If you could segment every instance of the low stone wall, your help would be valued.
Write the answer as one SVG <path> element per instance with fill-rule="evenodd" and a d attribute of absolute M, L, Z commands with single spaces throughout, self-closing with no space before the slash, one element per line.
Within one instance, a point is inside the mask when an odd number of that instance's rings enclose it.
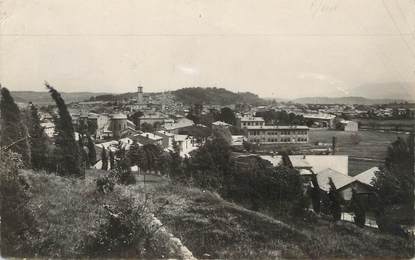
<path fill-rule="evenodd" d="M 152 214 L 152 219 L 149 224 L 148 227 L 153 234 L 152 243 L 154 243 L 157 248 L 166 248 L 169 255 L 165 257 L 172 257 L 180 259 L 197 259 L 193 255 L 191 251 L 185 246 L 184 246 L 182 242 L 172 234 L 165 228 L 160 220 L 153 215 Z"/>

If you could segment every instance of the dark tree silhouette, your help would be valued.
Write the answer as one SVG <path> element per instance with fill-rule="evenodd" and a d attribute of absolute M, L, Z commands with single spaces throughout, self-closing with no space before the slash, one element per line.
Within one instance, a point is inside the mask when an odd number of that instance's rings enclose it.
<path fill-rule="evenodd" d="M 234 125 L 236 124 L 236 117 L 234 111 L 228 107 L 225 107 L 221 109 L 219 116 L 219 120 L 225 122 L 229 124 Z"/>
<path fill-rule="evenodd" d="M 108 158 L 106 150 L 104 146 L 102 146 L 101 157 L 102 162 L 102 166 L 101 169 L 104 170 L 108 170 Z"/>
<path fill-rule="evenodd" d="M 4 149 L 8 148 L 12 151 L 22 155 L 22 159 L 25 167 L 30 169 L 31 165 L 31 156 L 28 131 L 25 125 L 22 121 L 20 111 L 8 89 L 0 86 L 1 96 L 0 105 L 1 121 L 2 127 L 0 144 Z"/>
<path fill-rule="evenodd" d="M 310 195 L 314 211 L 318 214 L 319 212 L 320 214 L 321 204 L 321 192 L 317 179 L 316 174 L 312 174 L 311 180 L 313 185 L 313 186 L 310 191 Z"/>
<path fill-rule="evenodd" d="M 395 217 L 395 219 L 407 219 L 403 221 L 414 223 L 413 222 L 414 189 L 414 180 L 412 166 L 411 154 L 409 142 L 406 142 L 403 138 L 399 138 L 390 145 L 388 149 L 384 167 L 380 167 L 380 171 L 375 173 L 376 177 L 373 181 L 373 185 L 376 191 L 377 197 L 378 198 L 377 209 L 378 214 L 385 215 L 379 217 Z"/>
<path fill-rule="evenodd" d="M 328 199 L 330 200 L 330 205 L 329 207 L 330 213 L 333 217 L 335 221 L 340 220 L 341 218 L 341 200 L 340 195 L 332 179 L 330 177 L 329 179 L 329 183 L 330 187 L 328 195 Z"/>
<path fill-rule="evenodd" d="M 115 161 L 114 154 L 110 149 L 109 154 L 109 163 L 110 163 L 109 165 L 111 170 L 113 170 L 115 167 Z"/>
<path fill-rule="evenodd" d="M 51 95 L 57 106 L 58 110 L 59 117 L 55 123 L 55 130 L 57 134 L 55 141 L 55 144 L 57 148 L 56 151 L 58 158 L 57 162 L 58 166 L 57 169 L 58 173 L 64 176 L 75 176 L 82 177 L 85 173 L 81 171 L 80 162 L 80 151 L 78 145 L 75 140 L 74 128 L 72 123 L 72 119 L 65 103 L 59 92 L 54 88 L 47 83 L 45 83 L 46 88 L 48 89 Z"/>
<path fill-rule="evenodd" d="M 94 142 L 89 134 L 88 133 L 87 138 L 88 144 L 87 142 L 88 151 L 89 161 L 91 165 L 94 165 L 96 163 L 97 159 L 95 146 Z"/>
<path fill-rule="evenodd" d="M 352 197 L 350 203 L 350 207 L 353 212 L 354 212 L 354 221 L 356 225 L 360 227 L 364 227 L 365 225 L 366 216 L 365 209 L 363 203 L 359 197 L 355 189 L 352 189 Z"/>
<path fill-rule="evenodd" d="M 48 169 L 48 144 L 49 140 L 44 131 L 44 128 L 41 126 L 37 108 L 33 103 L 30 107 L 30 115 L 28 123 L 28 128 L 30 137 L 31 151 L 31 155 L 32 167 L 37 170 L 44 169 Z"/>

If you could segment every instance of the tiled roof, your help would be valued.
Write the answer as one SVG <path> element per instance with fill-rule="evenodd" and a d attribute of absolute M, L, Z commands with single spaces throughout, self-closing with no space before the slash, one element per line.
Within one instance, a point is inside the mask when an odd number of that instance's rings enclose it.
<path fill-rule="evenodd" d="M 117 114 L 113 114 L 111 115 L 112 119 L 127 119 L 127 116 L 125 114 L 119 113 Z"/>
<path fill-rule="evenodd" d="M 329 168 L 326 169 L 317 173 L 317 178 L 319 185 L 321 189 L 328 192 L 330 188 L 329 182 L 329 178 L 331 178 L 336 187 L 336 189 L 340 189 L 351 183 L 352 183 L 357 180 L 354 178 Z"/>
<path fill-rule="evenodd" d="M 354 178 L 363 183 L 371 186 L 373 185 L 371 183 L 373 178 L 377 178 L 376 177 L 375 173 L 381 170 L 377 167 L 373 167 L 355 176 L 354 177 Z"/>

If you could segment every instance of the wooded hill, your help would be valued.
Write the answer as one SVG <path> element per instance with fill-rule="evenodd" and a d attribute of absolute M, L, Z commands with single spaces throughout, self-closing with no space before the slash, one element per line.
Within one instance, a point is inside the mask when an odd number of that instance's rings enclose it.
<path fill-rule="evenodd" d="M 266 101 L 255 94 L 248 92 L 240 92 L 236 93 L 222 88 L 212 88 L 193 87 L 189 88 L 184 88 L 169 92 L 175 96 L 176 101 L 189 105 L 192 104 L 203 104 L 226 105 L 244 103 L 255 105 L 259 105 L 267 103 Z M 131 98 L 136 98 L 136 93 L 134 92 L 122 93 L 124 94 L 113 95 L 109 94 L 96 96 L 91 98 L 91 100 L 113 101 L 118 100 L 127 100 Z M 158 93 L 145 93 L 145 95 L 153 95 Z"/>
<path fill-rule="evenodd" d="M 204 104 L 228 105 L 232 104 L 245 103 L 256 105 L 264 104 L 266 101 L 262 99 L 257 95 L 249 92 L 241 92 L 235 93 L 230 91 L 223 88 L 209 88 L 194 87 L 190 88 L 183 88 L 175 91 L 172 93 L 176 96 L 177 100 L 185 104 L 193 104 L 197 103 Z"/>

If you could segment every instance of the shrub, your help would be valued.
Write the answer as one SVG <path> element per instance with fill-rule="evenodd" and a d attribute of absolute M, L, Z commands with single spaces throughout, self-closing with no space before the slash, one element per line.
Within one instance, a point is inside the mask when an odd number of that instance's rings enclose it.
<path fill-rule="evenodd" d="M 34 255 L 34 250 L 32 247 L 32 242 L 34 241 L 37 233 L 35 220 L 27 206 L 29 198 L 25 191 L 27 184 L 18 175 L 18 168 L 23 166 L 22 160 L 20 155 L 15 153 L 0 151 L 0 185 L 1 239 L 1 251 L 3 256 L 23 257 Z"/>
<path fill-rule="evenodd" d="M 85 248 L 86 254 L 91 257 L 123 257 L 146 258 L 159 258 L 160 256 L 152 249 L 150 239 L 151 239 L 151 235 L 145 227 L 145 217 L 148 216 L 146 205 L 140 203 L 138 206 L 134 206 L 132 200 L 126 198 L 118 201 L 116 205 L 103 205 L 107 212 L 104 222 L 99 228 L 98 232 L 90 236 L 87 241 Z"/>
<path fill-rule="evenodd" d="M 114 186 L 115 184 L 113 180 L 106 176 L 104 177 L 99 177 L 96 181 L 96 183 L 97 191 L 101 193 L 106 194 L 113 191 L 114 190 Z"/>

